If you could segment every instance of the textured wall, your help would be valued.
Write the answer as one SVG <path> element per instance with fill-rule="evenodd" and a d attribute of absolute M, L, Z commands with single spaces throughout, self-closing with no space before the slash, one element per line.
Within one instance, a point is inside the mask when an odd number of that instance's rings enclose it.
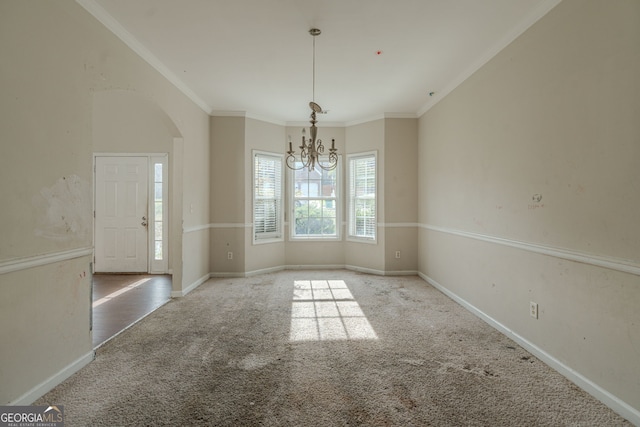
<path fill-rule="evenodd" d="M 602 2 L 565 0 L 451 93 L 420 119 L 419 221 L 421 225 L 419 266 L 420 272 L 594 384 L 640 410 L 640 273 L 640 210 L 638 160 L 640 156 L 640 128 L 637 123 L 640 104 L 640 3 L 636 1 Z M 529 301 L 539 303 L 539 320 L 529 317 Z"/>
<path fill-rule="evenodd" d="M 93 153 L 99 146 L 100 151 L 122 151 L 124 140 L 112 141 L 120 130 L 107 127 L 117 113 L 95 100 L 108 92 L 135 92 L 137 98 L 154 107 L 134 110 L 130 104 L 130 138 L 152 138 L 138 141 L 137 148 L 157 152 L 172 152 L 171 162 L 189 162 L 189 170 L 171 178 L 173 183 L 172 216 L 174 271 L 174 288 L 182 289 L 182 252 L 208 252 L 208 245 L 202 247 L 200 238 L 182 235 L 183 200 L 202 200 L 206 209 L 200 215 L 206 220 L 208 216 L 208 116 L 73 0 L 23 2 L 0 1 L 0 83 L 3 95 L 0 99 L 0 138 L 2 142 L 0 194 L 4 204 L 0 212 L 0 305 L 2 320 L 0 342 L 20 342 L 19 346 L 3 346 L 0 355 L 0 405 L 12 402 L 26 403 L 89 360 L 92 352 L 90 325 L 90 278 L 93 241 Z M 209 272 L 208 255 L 189 264 L 189 276 L 198 277 Z M 165 130 L 155 142 L 156 130 L 140 129 L 140 123 L 151 123 Z M 174 142 L 166 138 L 177 134 L 185 140 L 177 154 Z M 187 226 L 200 221 L 191 217 L 184 219 Z M 104 124 L 99 136 L 92 131 Z M 160 125 L 153 120 L 161 116 Z M 173 172 L 183 169 L 175 165 Z M 137 113 L 141 122 L 135 123 Z"/>

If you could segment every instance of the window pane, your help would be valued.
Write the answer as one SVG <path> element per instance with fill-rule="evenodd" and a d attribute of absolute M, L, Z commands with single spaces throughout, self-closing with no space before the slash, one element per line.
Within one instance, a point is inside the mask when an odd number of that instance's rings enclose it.
<path fill-rule="evenodd" d="M 154 255 L 153 253 L 154 260 L 163 260 L 163 227 L 164 223 L 163 218 L 163 163 L 154 163 L 154 167 L 153 171 L 154 175 L 153 194 L 154 205 L 153 220 L 154 246 Z"/>
<path fill-rule="evenodd" d="M 154 259 L 157 260 L 162 260 L 163 258 L 162 241 L 156 241 L 155 244 Z"/>
<path fill-rule="evenodd" d="M 155 215 L 154 219 L 157 221 L 162 221 L 163 219 L 163 205 L 161 201 L 157 202 L 155 202 Z"/>
<path fill-rule="evenodd" d="M 293 192 L 292 196 L 294 225 L 292 229 L 292 237 L 337 237 L 338 229 L 337 225 L 338 169 L 328 171 L 318 166 L 311 171 L 305 168 L 292 172 L 293 180 Z M 297 167 L 302 166 L 298 162 Z"/>
<path fill-rule="evenodd" d="M 305 218 L 308 216 L 309 212 L 309 202 L 305 200 L 295 201 L 296 208 L 295 209 L 295 217 L 298 218 Z"/>
<path fill-rule="evenodd" d="M 161 241 L 163 238 L 163 225 L 161 221 L 156 221 L 155 223 L 154 232 L 155 230 L 154 239 L 157 241 Z"/>
<path fill-rule="evenodd" d="M 308 226 L 308 219 L 305 217 L 300 217 L 295 219 L 295 229 L 296 235 L 305 235 L 307 234 Z"/>
<path fill-rule="evenodd" d="M 326 234 L 334 234 L 336 231 L 336 218 L 325 218 L 327 217 L 323 218 L 323 233 Z"/>

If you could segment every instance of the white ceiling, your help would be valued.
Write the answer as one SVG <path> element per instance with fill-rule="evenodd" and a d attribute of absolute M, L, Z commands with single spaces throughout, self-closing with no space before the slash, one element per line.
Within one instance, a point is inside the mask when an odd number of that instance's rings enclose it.
<path fill-rule="evenodd" d="M 321 28 L 322 34 L 316 37 L 315 101 L 329 112 L 318 117 L 319 124 L 346 125 L 381 117 L 417 117 L 452 90 L 467 77 L 557 4 L 559 0 L 202 0 L 77 0 L 208 113 L 245 112 L 247 116 L 283 124 L 307 122 L 310 111 L 308 104 L 312 99 L 313 38 L 308 32 L 311 27 Z"/>

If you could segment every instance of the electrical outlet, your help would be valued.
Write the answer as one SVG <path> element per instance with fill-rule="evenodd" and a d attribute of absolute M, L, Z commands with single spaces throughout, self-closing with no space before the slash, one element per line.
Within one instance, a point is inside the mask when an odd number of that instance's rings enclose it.
<path fill-rule="evenodd" d="M 233 258 L 233 252 L 228 252 L 227 254 L 227 258 L 228 260 L 232 260 Z"/>
<path fill-rule="evenodd" d="M 396 251 L 395 254 L 395 258 L 398 259 L 402 256 L 399 255 L 401 255 L 400 251 Z"/>
<path fill-rule="evenodd" d="M 530 316 L 533 318 L 538 319 L 538 304 L 534 302 L 530 302 Z"/>

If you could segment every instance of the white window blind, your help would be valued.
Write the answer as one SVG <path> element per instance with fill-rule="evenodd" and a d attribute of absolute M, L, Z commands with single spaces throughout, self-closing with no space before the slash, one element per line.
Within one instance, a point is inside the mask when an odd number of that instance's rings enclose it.
<path fill-rule="evenodd" d="M 376 214 L 376 153 L 366 153 L 368 154 L 355 155 L 349 157 L 349 204 L 348 208 L 349 222 L 348 226 L 349 236 L 361 239 L 376 240 L 377 221 Z"/>
<path fill-rule="evenodd" d="M 272 154 L 260 152 L 254 152 L 254 176 L 253 209 L 254 242 L 269 240 L 283 240 L 282 229 L 282 171 L 283 163 L 281 155 Z"/>

